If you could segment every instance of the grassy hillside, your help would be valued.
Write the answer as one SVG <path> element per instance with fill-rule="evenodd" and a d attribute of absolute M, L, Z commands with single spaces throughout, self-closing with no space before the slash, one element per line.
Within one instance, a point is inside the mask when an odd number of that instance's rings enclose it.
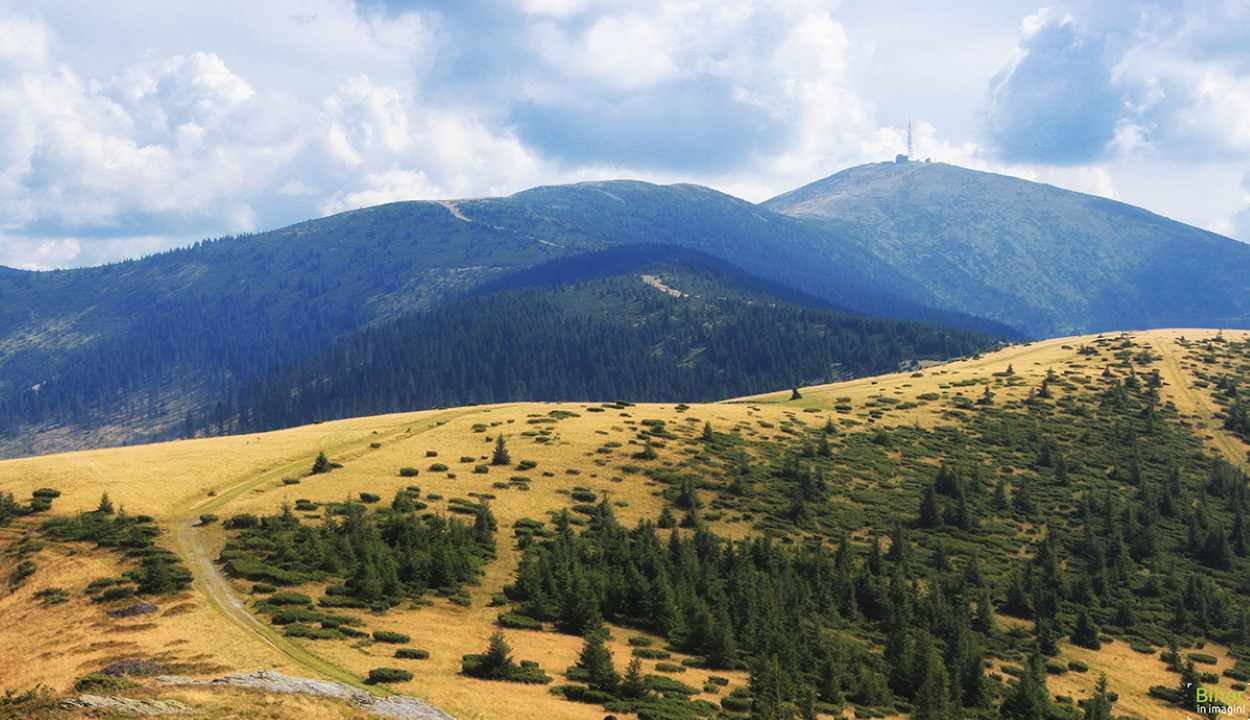
<path fill-rule="evenodd" d="M 1090 332 L 1165 327 L 1247 327 L 1250 323 L 1250 273 L 1250 246 L 1116 201 L 940 163 L 902 163 L 880 163 L 852 168 L 762 203 L 768 209 L 819 221 L 892 271 L 883 287 L 914 300 L 996 319 L 1036 336 L 1058 336 Z"/>
<path fill-rule="evenodd" d="M 1160 657 L 1176 642 L 1180 666 L 1194 657 L 1200 684 L 1227 690 L 1243 680 L 1248 618 L 1240 581 L 1248 568 L 1244 514 L 1246 442 L 1222 428 L 1250 374 L 1250 344 L 1243 334 L 1188 330 L 1044 341 L 942 366 L 820 387 L 707 405 L 512 404 L 344 420 L 267 433 L 0 462 L 0 490 L 22 505 L 41 487 L 60 491 L 48 510 L 11 518 L 2 533 L 0 641 L 6 688 L 24 692 L 39 682 L 65 694 L 76 678 L 127 656 L 157 659 L 178 673 L 201 677 L 270 667 L 286 673 L 363 679 L 373 667 L 408 669 L 415 678 L 385 687 L 420 696 L 459 717 L 581 717 L 604 710 L 564 699 L 544 686 L 481 680 L 460 675 L 462 655 L 483 653 L 501 612 L 542 622 L 543 630 L 504 629 L 516 660 L 535 660 L 558 687 L 587 683 L 563 677 L 587 644 L 568 627 L 579 610 L 561 599 L 590 598 L 608 625 L 618 674 L 647 637 L 643 673 L 684 682 L 694 694 L 642 713 L 683 718 L 697 712 L 743 713 L 745 690 L 823 715 L 924 715 L 933 704 L 972 697 L 956 658 L 981 657 L 989 669 L 976 677 L 972 716 L 1000 717 L 999 705 L 1028 685 L 1032 649 L 1054 643 L 1056 654 L 1040 656 L 1046 697 L 1091 698 L 1100 673 L 1106 673 L 1117 714 L 1144 719 L 1182 711 L 1147 690 L 1176 688 L 1181 679 Z M 412 513 L 476 524 L 487 506 L 496 526 L 494 556 L 482 549 L 479 584 L 423 588 L 420 577 L 369 590 L 367 562 L 330 570 L 307 559 L 322 528 L 398 528 L 390 505 L 402 497 L 427 506 Z M 105 492 L 119 513 L 150 515 L 163 532 L 156 543 L 175 551 L 197 575 L 191 590 L 145 597 L 159 607 L 153 614 L 115 621 L 103 614 L 135 599 L 93 602 L 86 592 L 95 578 L 117 578 L 143 558 L 41 533 L 46 519 L 95 509 Z M 341 599 L 362 608 L 313 606 L 304 612 L 353 615 L 362 624 L 327 628 L 326 639 L 284 637 L 269 584 L 280 592 Z M 671 612 L 626 603 L 630 563 L 654 562 L 671 585 Z M 191 698 L 222 715 L 250 708 L 247 694 L 148 690 L 134 692 Z M 224 550 L 237 570 L 270 578 L 217 580 L 209 561 Z M 679 527 L 657 530 L 662 552 L 645 549 L 645 524 L 668 515 Z M 224 529 L 234 515 L 269 518 L 260 527 Z M 407 635 L 399 646 L 344 631 Z M 269 711 L 288 717 L 301 701 L 274 699 Z M 396 647 L 429 651 L 426 661 L 394 658 Z M 318 452 L 342 467 L 310 475 Z M 545 582 L 579 591 L 535 598 Z M 618 567 L 614 543 L 638 543 Z M 382 557 L 361 539 L 356 557 Z M 492 465 L 501 436 L 509 462 Z M 1095 626 L 1094 642 L 1079 633 L 1085 621 Z M 690 563 L 690 572 L 671 573 L 670 562 Z M 207 513 L 220 519 L 192 528 Z"/>

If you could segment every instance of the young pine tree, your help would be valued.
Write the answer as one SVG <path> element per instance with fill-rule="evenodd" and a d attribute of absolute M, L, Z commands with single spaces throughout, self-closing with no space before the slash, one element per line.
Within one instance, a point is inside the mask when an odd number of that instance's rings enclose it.
<path fill-rule="evenodd" d="M 612 651 L 605 644 L 603 632 L 593 632 L 587 636 L 577 662 L 576 666 L 586 672 L 586 681 L 591 688 L 605 692 L 612 693 L 616 691 L 621 680 L 614 667 Z"/>
<path fill-rule="evenodd" d="M 1000 716 L 1012 720 L 1046 720 L 1050 714 L 1051 705 L 1046 682 L 1046 673 L 1042 654 L 1035 649 L 1031 655 L 1024 673 L 1016 684 L 1008 690 L 1007 695 L 1000 707 Z"/>
<path fill-rule="evenodd" d="M 497 466 L 507 465 L 511 463 L 510 455 L 506 447 L 506 441 L 501 433 L 496 440 L 495 447 L 492 455 L 491 464 Z"/>
<path fill-rule="evenodd" d="M 319 453 L 314 462 L 311 469 L 311 474 L 321 474 L 330 472 L 332 468 L 332 464 L 326 455 L 324 451 Z"/>
<path fill-rule="evenodd" d="M 641 659 L 634 657 L 627 666 L 626 671 L 618 686 L 618 695 L 625 699 L 642 699 L 650 695 L 642 670 Z"/>

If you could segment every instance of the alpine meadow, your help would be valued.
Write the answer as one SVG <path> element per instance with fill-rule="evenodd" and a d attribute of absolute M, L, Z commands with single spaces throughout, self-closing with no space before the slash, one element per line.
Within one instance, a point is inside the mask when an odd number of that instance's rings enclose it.
<path fill-rule="evenodd" d="M 704 187 L 620 180 L 536 188 L 505 197 L 386 204 L 95 268 L 0 272 L 0 718 L 127 717 L 139 712 L 195 712 L 196 717 L 713 720 L 846 718 L 1092 720 L 1245 714 L 1250 644 L 1250 246 L 1128 205 L 1019 179 L 904 158 L 850 169 L 756 205 Z"/>

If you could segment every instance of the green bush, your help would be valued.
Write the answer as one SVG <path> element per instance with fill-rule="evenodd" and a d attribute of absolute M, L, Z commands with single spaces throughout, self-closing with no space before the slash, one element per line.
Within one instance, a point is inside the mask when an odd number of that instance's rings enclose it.
<path fill-rule="evenodd" d="M 91 673 L 77 678 L 74 688 L 77 692 L 108 695 L 117 693 L 118 691 L 142 687 L 139 683 L 115 676 L 98 673 Z"/>
<path fill-rule="evenodd" d="M 61 491 L 50 488 L 42 488 L 32 491 L 32 497 L 50 500 L 57 498 L 61 495 Z"/>
<path fill-rule="evenodd" d="M 362 492 L 358 494 L 362 503 L 375 503 L 381 500 L 381 496 L 371 493 L 366 492 Z"/>
<path fill-rule="evenodd" d="M 1164 686 L 1151 686 L 1148 691 L 1150 696 L 1170 702 L 1179 705 L 1183 703 L 1183 697 L 1180 691 L 1177 689 Z"/>
<path fill-rule="evenodd" d="M 117 585 L 107 588 L 101 593 L 99 599 L 104 602 L 128 598 L 134 596 L 136 588 L 131 585 Z"/>
<path fill-rule="evenodd" d="M 337 629 L 316 628 L 300 623 L 293 623 L 288 625 L 283 633 L 284 637 L 291 637 L 304 638 L 318 640 L 341 640 L 345 636 Z"/>
<path fill-rule="evenodd" d="M 632 655 L 644 659 L 667 659 L 671 658 L 671 653 L 664 650 L 645 647 L 634 647 L 631 651 Z"/>
<path fill-rule="evenodd" d="M 444 472 L 449 469 L 447 465 L 442 463 L 434 463 L 429 466 L 429 471 L 434 472 Z"/>
<path fill-rule="evenodd" d="M 15 584 L 34 574 L 38 568 L 32 560 L 25 560 L 18 565 L 11 577 L 11 582 Z"/>
<path fill-rule="evenodd" d="M 281 592 L 273 595 L 266 600 L 270 603 L 278 606 L 292 605 L 312 605 L 312 599 L 308 596 L 300 593 L 290 592 Z"/>
<path fill-rule="evenodd" d="M 1218 659 L 1211 655 L 1203 653 L 1189 653 L 1185 656 L 1190 660 L 1197 664 L 1216 665 Z"/>
<path fill-rule="evenodd" d="M 373 639 L 378 642 L 394 644 L 402 644 L 410 642 L 410 637 L 404 634 L 390 631 L 379 630 L 372 633 Z"/>
<path fill-rule="evenodd" d="M 419 475 L 419 469 L 412 467 L 402 467 L 399 471 L 399 477 L 415 477 Z"/>
<path fill-rule="evenodd" d="M 699 693 L 698 689 L 669 677 L 662 676 L 651 674 L 647 674 L 644 678 L 647 687 L 656 692 L 663 693 L 678 693 L 684 695 L 693 695 Z"/>
<path fill-rule="evenodd" d="M 498 614 L 497 621 L 498 625 L 505 628 L 514 629 L 537 630 L 541 631 L 543 627 L 541 622 L 531 617 L 511 612 L 506 612 Z"/>
<path fill-rule="evenodd" d="M 686 666 L 664 662 L 657 662 L 654 667 L 657 671 L 669 673 L 683 673 L 687 671 Z"/>
<path fill-rule="evenodd" d="M 425 650 L 409 648 L 398 648 L 393 656 L 398 659 L 429 659 L 429 652 Z"/>
<path fill-rule="evenodd" d="M 252 594 L 267 594 L 276 592 L 276 586 L 264 583 L 255 583 L 252 587 Z"/>
<path fill-rule="evenodd" d="M 628 644 L 633 647 L 650 647 L 653 642 L 652 638 L 644 636 L 631 636 L 628 640 Z"/>
<path fill-rule="evenodd" d="M 260 521 L 258 517 L 249 513 L 241 513 L 234 515 L 225 521 L 224 526 L 228 529 L 251 529 L 259 527 Z"/>
<path fill-rule="evenodd" d="M 413 677 L 413 673 L 405 670 L 392 668 L 375 668 L 370 670 L 366 682 L 372 684 L 412 681 Z"/>
<path fill-rule="evenodd" d="M 34 593 L 34 597 L 41 599 L 45 605 L 50 605 L 60 604 L 69 601 L 69 593 L 63 589 L 58 587 L 49 587 L 40 590 Z"/>

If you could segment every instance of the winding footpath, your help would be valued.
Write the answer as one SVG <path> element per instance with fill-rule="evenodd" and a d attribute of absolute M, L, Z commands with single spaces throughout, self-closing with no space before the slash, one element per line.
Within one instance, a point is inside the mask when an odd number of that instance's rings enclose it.
<path fill-rule="evenodd" d="M 210 531 L 198 521 L 202 514 L 215 513 L 245 493 L 283 477 L 304 474 L 316 457 L 315 453 L 246 479 L 202 502 L 193 501 L 173 513 L 171 519 L 176 550 L 193 573 L 193 586 L 224 619 L 305 669 L 322 677 L 352 686 L 367 693 L 387 697 L 395 695 L 382 686 L 365 686 L 360 677 L 292 642 L 250 612 L 244 599 L 235 594 L 230 579 L 223 574 L 215 561 Z M 356 440 L 324 450 L 329 454 L 337 455 L 364 450 L 372 443 L 389 439 L 409 433 L 414 423 L 407 422 L 376 434 L 368 434 Z M 478 411 L 460 409 L 422 419 L 423 431 L 454 417 Z"/>

